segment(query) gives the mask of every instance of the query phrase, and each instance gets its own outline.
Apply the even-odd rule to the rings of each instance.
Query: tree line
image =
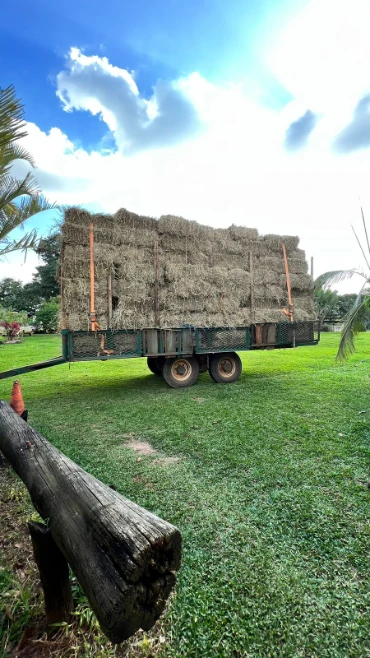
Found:
[[[19,321],[22,325],[26,322],[34,324],[38,327],[48,331],[52,331],[58,329],[60,304],[60,287],[58,279],[58,273],[60,254],[60,233],[54,233],[48,237],[40,240],[34,249],[44,263],[37,267],[31,281],[25,284],[15,278],[9,277],[0,280],[0,320]]]
[[[329,289],[318,287],[315,291],[315,297],[314,302],[316,314],[322,325],[326,323],[333,323],[344,320],[356,302],[357,294],[349,294],[339,295],[337,291],[333,291]],[[370,321],[370,311],[368,317],[363,319],[366,321]]]

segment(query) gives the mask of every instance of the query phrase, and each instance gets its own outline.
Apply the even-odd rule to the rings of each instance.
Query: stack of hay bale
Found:
[[[95,256],[95,294],[97,318],[101,328],[108,328],[108,275],[112,281],[112,329],[123,329],[159,326],[164,327],[180,327],[185,324],[207,327],[224,326],[244,326],[254,322],[287,320],[281,309],[287,306],[287,289],[282,248],[285,242],[289,265],[295,320],[314,319],[312,280],[308,275],[304,251],[298,249],[298,237],[271,235],[259,236],[256,229],[232,226],[226,229],[215,229],[178,217],[167,215],[157,219],[140,216],[123,209],[112,216],[102,215],[91,215],[86,211],[71,207],[66,211],[62,234],[61,276],[63,309],[67,328],[75,330],[89,328],[89,293],[90,279],[89,256],[89,223],[94,222]]]

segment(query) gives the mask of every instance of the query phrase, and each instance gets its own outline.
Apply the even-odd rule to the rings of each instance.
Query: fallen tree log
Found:
[[[104,632],[110,640],[116,643],[128,638],[140,628],[148,631],[162,613],[169,594],[175,583],[175,572],[180,568],[181,554],[181,536],[179,530],[116,492],[89,474],[64,455],[14,413],[7,403],[0,401],[0,450],[25,484],[31,496],[32,502],[42,518],[46,520],[53,539],[70,565],[90,602]]]

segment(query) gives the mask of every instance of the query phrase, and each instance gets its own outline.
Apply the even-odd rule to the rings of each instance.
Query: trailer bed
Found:
[[[242,367],[238,352],[251,350],[292,348],[301,346],[318,344],[320,336],[319,321],[298,321],[277,323],[258,323],[240,327],[222,327],[208,328],[202,327],[160,328],[83,331],[62,330],[62,355],[51,360],[19,367],[0,373],[0,380],[66,363],[85,361],[105,361],[115,359],[140,358],[146,357],[149,369],[155,374],[162,376],[169,385],[175,388],[189,386],[195,382],[199,372],[208,370],[213,380],[219,383],[236,381],[240,376]]]
[[[278,349],[318,344],[320,335],[318,321],[296,321],[298,322],[260,323],[242,327],[225,327],[209,328],[187,327],[170,329],[152,328],[145,329],[82,331],[63,330],[63,355],[66,361],[101,360],[138,357],[179,356],[237,351],[246,351],[256,349]]]

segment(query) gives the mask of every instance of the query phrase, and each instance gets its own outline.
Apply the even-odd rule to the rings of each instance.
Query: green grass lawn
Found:
[[[370,478],[370,334],[360,334],[355,355],[345,365],[334,362],[339,336],[325,333],[319,346],[288,350],[244,353],[241,381],[230,385],[215,385],[206,373],[200,376],[198,383],[189,389],[172,390],[148,371],[144,360],[85,363],[60,366],[20,377],[30,423],[81,466],[128,497],[178,526],[183,534],[183,565],[179,574],[177,590],[165,617],[166,642],[161,654],[167,658],[194,657],[359,657],[370,656],[370,523],[368,482]],[[0,347],[0,370],[56,356],[61,352],[58,336],[32,336],[20,345]],[[150,442],[157,454],[140,457],[125,445],[131,436]],[[10,399],[11,380],[0,381],[0,397]],[[176,457],[180,460],[167,463],[161,457]]]

